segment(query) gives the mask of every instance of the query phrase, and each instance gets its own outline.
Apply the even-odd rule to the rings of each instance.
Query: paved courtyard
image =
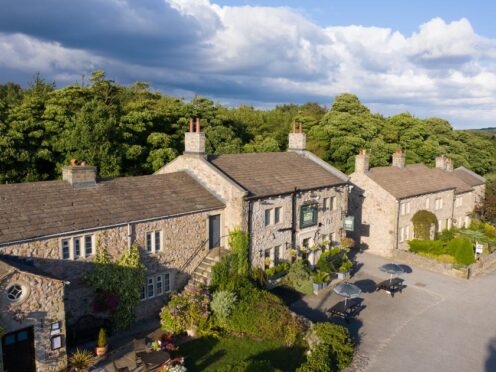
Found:
[[[407,287],[403,292],[392,297],[384,291],[373,293],[373,285],[389,277],[377,269],[383,264],[390,261],[367,254],[359,254],[356,259],[361,266],[352,280],[364,290],[363,296],[366,307],[348,327],[359,343],[358,352],[350,371],[420,371],[424,372],[435,371],[465,372],[470,371],[496,371],[496,274],[494,273],[470,281],[448,277],[443,275],[411,267],[411,272],[403,276]],[[294,311],[303,314],[316,321],[325,320],[322,311],[343,299],[328,289],[317,296],[307,296],[291,305]]]

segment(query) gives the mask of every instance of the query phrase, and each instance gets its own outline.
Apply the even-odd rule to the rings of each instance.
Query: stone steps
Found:
[[[212,249],[198,266],[193,272],[189,281],[187,285],[196,287],[200,286],[209,285],[210,283],[212,267],[221,260],[219,259],[229,253],[229,250],[222,248],[218,249]]]

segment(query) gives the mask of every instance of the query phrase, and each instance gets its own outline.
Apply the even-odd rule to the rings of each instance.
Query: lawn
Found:
[[[268,361],[274,369],[278,369],[284,371],[293,371],[305,361],[305,348],[301,346],[288,347],[279,341],[258,341],[249,339],[230,336],[220,337],[221,338],[206,337],[200,338],[186,343],[180,346],[180,354],[185,357],[186,365],[189,371],[244,371],[247,365],[243,368],[238,364],[243,361],[253,362],[262,361]]]

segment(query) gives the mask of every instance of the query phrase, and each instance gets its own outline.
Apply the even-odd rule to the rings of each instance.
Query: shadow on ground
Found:
[[[488,346],[488,351],[489,355],[485,363],[485,371],[488,372],[492,372],[496,371],[496,338],[493,338],[490,342]]]

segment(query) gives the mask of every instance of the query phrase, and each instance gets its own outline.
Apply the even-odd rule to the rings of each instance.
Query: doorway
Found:
[[[5,335],[2,339],[3,367],[5,371],[13,371],[34,372],[36,371],[35,364],[35,353],[34,344],[33,327],[28,327]]]
[[[213,216],[209,216],[209,249],[217,248],[220,247],[220,215],[211,215]]]

